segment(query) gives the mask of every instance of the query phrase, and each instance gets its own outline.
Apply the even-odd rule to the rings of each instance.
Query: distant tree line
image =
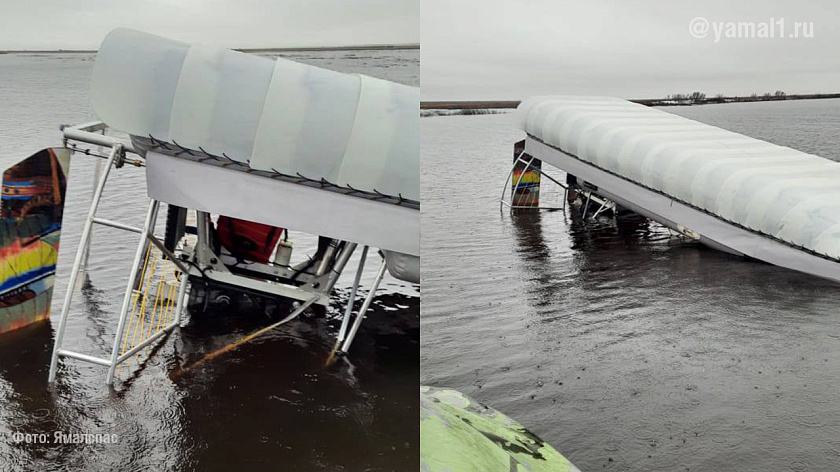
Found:
[[[699,103],[705,101],[706,97],[705,93],[695,91],[689,94],[675,94],[666,96],[666,100],[669,100],[688,104]]]
[[[706,93],[697,91],[687,94],[680,93],[668,95],[662,100],[663,104],[682,105],[688,105],[710,103],[721,103],[751,101],[784,100],[788,98],[786,93],[780,89],[773,92],[767,92],[763,94],[753,93],[749,96],[726,96],[722,94],[718,94],[713,97],[707,98]]]

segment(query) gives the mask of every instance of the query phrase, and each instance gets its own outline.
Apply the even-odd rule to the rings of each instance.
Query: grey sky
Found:
[[[725,0],[671,1],[586,0],[422,0],[422,96],[424,100],[520,99],[535,94],[599,94],[633,98],[652,98],[680,92],[702,91],[708,94],[747,94],[781,89],[789,93],[840,92],[840,1]],[[792,32],[795,21],[814,22],[813,38],[749,39],[723,37],[715,44],[713,30],[702,40],[690,35],[688,25],[694,17],[704,17],[711,22],[769,22],[770,17],[785,18],[785,34]]]
[[[95,49],[108,31],[119,26],[130,27],[192,43],[206,43],[229,47],[280,47],[404,43],[420,43],[419,0],[0,0],[0,49]]]

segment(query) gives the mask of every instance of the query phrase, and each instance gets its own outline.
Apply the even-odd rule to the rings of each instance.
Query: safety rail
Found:
[[[125,150],[122,143],[118,141],[113,143],[105,168],[97,184],[76,253],[59,319],[50,366],[48,380],[53,383],[57,374],[58,358],[65,357],[108,367],[106,383],[111,384],[115,375],[116,367],[132,355],[174,329],[180,322],[180,316],[186,289],[186,277],[181,277],[174,312],[174,319],[163,328],[147,336],[128,351],[120,349],[125,333],[126,321],[130,306],[137,303],[132,303],[137,274],[144,251],[152,243],[158,246],[159,242],[153,233],[160,202],[152,200],[149,205],[143,228],[136,228],[126,224],[96,217],[100,201],[111,171],[118,161],[125,159]],[[64,336],[77,281],[86,258],[95,224],[106,226],[125,231],[142,234],[136,253],[119,316],[119,320],[112,351],[108,359],[88,355],[63,348]],[[186,267],[182,264],[180,268],[183,272]],[[181,264],[172,259],[172,263]],[[94,144],[101,142],[99,138]],[[85,131],[96,136],[102,136]]]

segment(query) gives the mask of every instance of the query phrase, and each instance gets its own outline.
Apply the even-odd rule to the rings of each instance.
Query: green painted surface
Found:
[[[420,472],[493,472],[497,471],[580,472],[568,460],[517,422],[497,411],[487,407],[454,390],[429,387],[420,387],[420,421],[421,441]]]

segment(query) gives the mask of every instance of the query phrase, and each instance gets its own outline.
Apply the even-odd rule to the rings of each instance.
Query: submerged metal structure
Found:
[[[792,149],[766,142],[624,100],[606,97],[547,96],[528,99],[518,107],[517,124],[527,133],[524,153],[574,176],[573,189],[584,196],[587,205],[593,200],[600,209],[622,207],[654,220],[685,237],[729,253],[752,257],[766,262],[840,282],[840,163]]]
[[[99,51],[92,80],[91,101],[100,121],[62,128],[66,149],[91,154],[90,145],[107,149],[106,165],[98,180],[75,259],[58,326],[49,375],[52,383],[61,357],[107,367],[106,383],[112,383],[117,367],[179,326],[187,294],[219,288],[292,302],[292,309],[275,326],[291,321],[312,305],[328,306],[336,284],[355,251],[361,246],[361,256],[336,343],[338,353],[347,353],[386,272],[402,280],[419,284],[419,148],[416,144],[419,115],[418,89],[358,75],[342,74],[281,59],[276,61],[227,50],[190,45],[131,30],[119,29],[109,34]],[[93,231],[99,225],[139,234],[139,240],[128,278],[110,357],[98,357],[68,349],[63,342],[78,273],[83,270]],[[319,250],[302,264],[289,264],[291,245],[269,245],[265,259],[249,260],[220,242],[221,232],[214,225],[214,215],[319,236]],[[137,227],[99,217],[96,213],[111,171],[126,166],[144,168],[149,200],[144,225]],[[353,316],[357,293],[370,247],[380,249],[381,261],[367,296]],[[168,205],[166,237],[159,236],[155,228],[162,202]],[[108,134],[109,129],[127,134],[127,138]]]

